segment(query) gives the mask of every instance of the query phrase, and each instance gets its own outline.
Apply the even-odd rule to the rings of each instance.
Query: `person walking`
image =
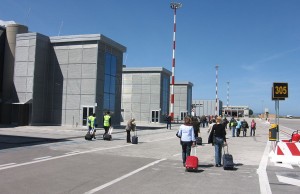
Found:
[[[92,137],[95,139],[96,139],[95,132],[96,134],[96,130],[95,128],[97,124],[96,123],[96,115],[95,113],[91,114],[88,118],[88,129],[91,134],[92,129],[93,131]]]
[[[234,118],[233,116],[232,119],[231,119],[229,124],[232,131],[232,137],[235,137],[236,130],[237,122]]]
[[[172,117],[169,115],[166,116],[167,126],[167,130],[169,127],[171,131],[171,125]]]
[[[131,136],[130,132],[133,131],[135,131],[136,126],[135,121],[135,119],[134,118],[130,119],[127,123],[126,128],[125,127],[127,134],[127,143],[131,143]]]
[[[107,111],[104,116],[103,119],[103,126],[105,131],[103,135],[103,138],[105,134],[107,134],[111,125],[111,118],[110,113],[111,112]]]
[[[211,144],[215,146],[215,165],[216,167],[220,167],[221,165],[222,152],[222,148],[225,144],[226,146],[226,132],[225,127],[222,123],[222,118],[217,116],[216,123],[213,127],[209,136],[208,143],[213,143]]]
[[[183,165],[185,168],[185,164],[187,156],[190,156],[191,148],[193,146],[195,146],[195,138],[193,126],[191,117],[187,116],[184,119],[184,124],[181,125],[178,132],[177,131],[177,136],[180,137],[180,140],[182,148],[182,157]]]
[[[243,137],[246,137],[247,129],[248,128],[249,128],[247,121],[244,119],[243,120],[241,123],[241,127],[243,131]]]
[[[255,120],[253,119],[252,118],[251,125],[250,136],[255,136],[256,124]]]
[[[198,133],[200,133],[200,123],[197,118],[198,117],[192,117],[192,123],[194,131],[195,138],[199,137],[198,136]]]
[[[211,131],[213,126],[216,124],[216,120],[214,119],[213,118],[210,122],[209,127],[207,133],[211,133],[209,132]]]
[[[236,136],[239,137],[240,135],[241,126],[241,122],[238,118],[237,120],[236,132]]]

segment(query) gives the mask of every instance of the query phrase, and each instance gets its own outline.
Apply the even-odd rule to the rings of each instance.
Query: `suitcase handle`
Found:
[[[223,149],[224,155],[225,153],[225,148],[224,147],[227,147],[227,154],[229,154],[228,147],[228,142],[226,146],[223,145]]]
[[[196,149],[197,145],[195,143],[194,150],[194,155],[197,156],[197,152]]]

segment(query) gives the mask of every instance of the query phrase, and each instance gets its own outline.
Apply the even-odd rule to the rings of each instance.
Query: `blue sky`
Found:
[[[274,82],[287,82],[289,87],[289,97],[284,101],[280,101],[280,114],[300,115],[299,105],[300,93],[300,0],[182,0],[183,7],[177,10],[176,58],[175,81],[189,81],[193,83],[193,99],[215,99],[215,65],[219,64],[218,95],[225,105],[227,104],[227,84],[229,80],[229,105],[247,105],[255,112],[259,113],[265,108],[274,113],[275,102],[271,100],[271,88]],[[1,0],[0,13],[0,20],[6,21],[11,20],[28,26],[30,31],[41,33],[48,36],[64,35],[101,33],[127,47],[127,51],[124,55],[124,63],[129,67],[163,67],[171,71],[172,59],[173,24],[173,11],[168,0],[88,0]]]

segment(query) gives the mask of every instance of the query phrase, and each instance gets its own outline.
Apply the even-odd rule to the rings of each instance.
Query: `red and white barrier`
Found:
[[[277,142],[275,149],[275,150],[272,151],[269,156],[271,157],[271,161],[274,162],[278,162],[292,164],[300,165],[300,143],[298,142],[290,142],[287,140],[284,140]]]

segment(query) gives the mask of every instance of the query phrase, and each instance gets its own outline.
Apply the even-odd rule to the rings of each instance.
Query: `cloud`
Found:
[[[288,54],[296,51],[300,49],[300,47],[296,47],[296,48],[285,51],[278,53],[276,53],[270,56],[264,58],[253,63],[255,64],[252,65],[257,65],[270,61],[280,58]]]
[[[5,27],[9,24],[16,24],[16,22],[14,21],[6,21],[0,20],[0,26],[5,26]]]

